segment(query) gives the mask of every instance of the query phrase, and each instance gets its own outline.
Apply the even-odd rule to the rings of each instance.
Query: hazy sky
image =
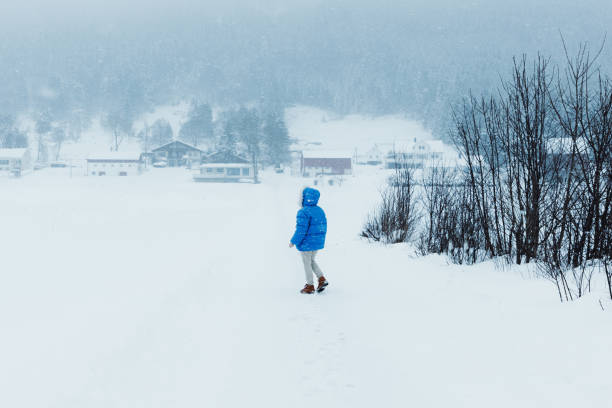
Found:
[[[382,9],[397,9],[403,12],[438,11],[460,8],[491,9],[492,4],[507,4],[508,0],[475,0],[471,1],[443,0],[1,0],[0,5],[0,19],[6,22],[20,23],[28,21],[44,22],[89,20],[93,19],[103,21],[107,19],[122,16],[133,18],[141,18],[181,16],[213,16],[239,12],[271,14],[298,13],[304,10],[320,8],[353,10],[361,8]],[[564,2],[568,0],[538,0],[545,1]],[[514,0],[513,3],[520,3],[528,0]]]
[[[246,9],[274,13],[306,7],[311,7],[323,4],[329,4],[331,1],[311,0],[208,0],[203,1],[193,0],[21,0],[3,0],[0,4],[0,19],[6,20],[31,21],[53,21],[72,20],[84,18],[88,20],[93,18],[103,20],[109,17],[125,16],[134,17],[146,17],[157,16],[164,17],[175,15],[188,15],[194,13],[198,15],[213,15]],[[343,1],[331,0],[336,3],[346,3]]]
[[[594,13],[612,18],[610,0],[421,0],[0,0],[0,20],[5,24],[18,25],[27,22],[41,23],[87,21],[103,21],[120,17],[149,19],[158,17],[167,18],[174,16],[212,16],[241,11],[270,14],[280,14],[290,12],[299,12],[306,8],[337,8],[349,10],[367,7],[373,9],[395,9],[404,13],[434,13],[468,9],[484,15],[499,15],[512,14],[528,8],[544,15],[572,14],[577,10]]]

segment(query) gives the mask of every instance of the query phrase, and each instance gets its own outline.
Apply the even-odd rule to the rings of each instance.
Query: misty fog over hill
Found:
[[[122,106],[139,114],[159,105],[194,99],[222,107],[253,103],[285,108],[295,104],[312,105],[341,113],[402,114],[422,121],[443,138],[450,115],[450,106],[469,92],[497,87],[499,76],[508,73],[514,55],[541,53],[559,61],[563,59],[562,32],[572,52],[580,42],[587,41],[597,50],[612,22],[612,2],[603,0],[571,1],[412,1],[315,1],[261,2],[231,1],[203,6],[194,1],[130,2],[130,7],[117,1],[80,3],[66,0],[52,3],[28,0],[15,5],[0,5],[0,113],[7,114],[48,111],[59,120],[76,112],[93,116]],[[598,61],[606,72],[612,57],[609,44]]]

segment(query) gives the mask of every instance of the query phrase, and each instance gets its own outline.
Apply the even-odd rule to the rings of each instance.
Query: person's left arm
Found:
[[[303,240],[308,230],[309,224],[309,217],[303,209],[298,212],[296,222],[296,229],[294,234],[290,241],[290,247],[296,246],[300,244]]]

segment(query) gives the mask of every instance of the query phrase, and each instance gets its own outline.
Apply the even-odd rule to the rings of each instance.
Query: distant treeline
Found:
[[[87,123],[89,118],[124,112],[133,117],[156,106],[193,99],[224,107],[254,104],[274,108],[305,104],[345,113],[379,114],[400,113],[422,121],[444,139],[453,122],[448,107],[471,89],[477,91],[492,88],[512,55],[542,49],[553,55],[562,56],[558,31],[566,31],[568,39],[600,41],[609,25],[606,18],[612,11],[610,2],[591,0],[577,2],[545,0],[538,2],[523,0],[512,2],[402,2],[388,0],[381,3],[331,1],[293,10],[289,6],[282,12],[239,10],[221,15],[137,19],[96,25],[72,21],[61,26],[22,26],[0,27],[0,114],[28,113],[33,117],[46,114],[54,121]],[[609,65],[611,54],[604,52],[600,62]]]
[[[221,112],[214,122],[211,108],[208,104],[193,102],[187,120],[182,124],[178,135],[174,135],[171,125],[164,119],[159,119],[150,126],[146,126],[136,136],[140,141],[145,152],[169,142],[175,138],[199,148],[210,151],[222,151],[240,155],[248,159],[254,167],[256,179],[258,169],[264,165],[277,166],[290,162],[290,139],[282,111],[250,107],[242,107]],[[118,129],[116,134],[127,135],[122,130]],[[116,149],[118,149],[121,139],[117,139]]]

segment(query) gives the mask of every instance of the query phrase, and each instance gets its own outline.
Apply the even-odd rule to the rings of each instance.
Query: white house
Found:
[[[386,157],[385,168],[390,169],[401,167],[416,169],[422,169],[442,162],[455,161],[458,157],[457,153],[449,146],[440,140],[415,140],[415,141],[394,151],[389,151]]]
[[[254,176],[254,170],[252,164],[247,160],[239,156],[233,154],[229,152],[221,151],[207,156],[203,159],[205,163],[200,166],[199,172],[193,175],[194,182],[237,182],[246,179],[252,179]]]
[[[109,153],[93,155],[87,158],[87,175],[94,176],[129,176],[142,174],[142,161],[139,154],[135,154],[116,152],[111,152]]]
[[[168,166],[173,167],[187,166],[190,167],[195,164],[199,165],[205,156],[206,155],[204,151],[196,147],[180,141],[174,140],[152,150],[152,153],[148,154],[152,159],[153,163],[160,162],[165,162]]]
[[[30,150],[26,148],[2,148],[0,151],[0,171],[7,171],[16,176],[20,176],[23,170],[27,170],[31,168]]]
[[[384,162],[385,156],[383,152],[380,148],[378,144],[376,144],[368,150],[365,154],[361,154],[357,155],[356,160],[357,158],[357,164],[364,165],[379,165]]]
[[[238,163],[205,163],[200,166],[200,170],[198,174],[193,174],[194,181],[201,182],[234,182],[239,181],[242,179],[249,179],[253,177],[252,167],[249,163],[244,164]]]

